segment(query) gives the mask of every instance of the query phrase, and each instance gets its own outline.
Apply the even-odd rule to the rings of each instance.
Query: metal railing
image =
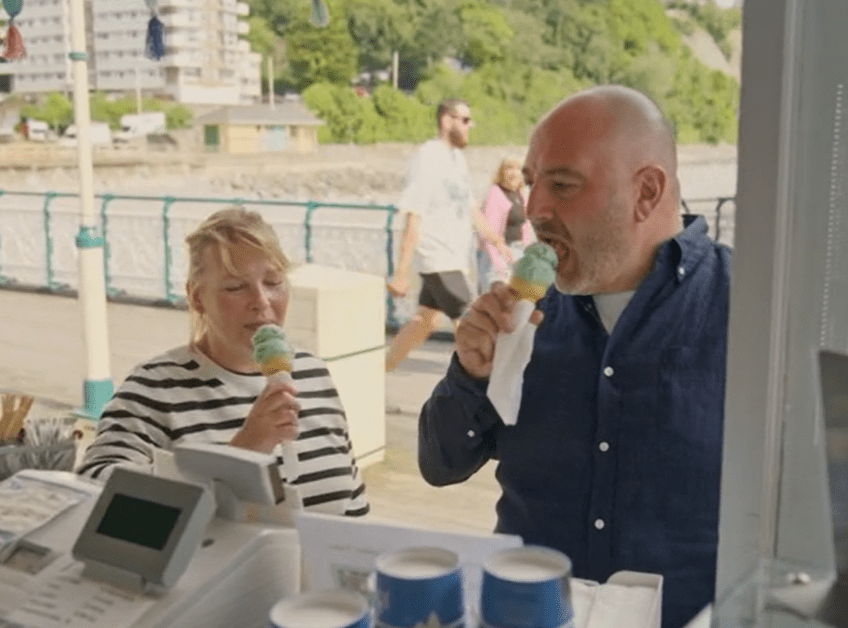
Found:
[[[125,195],[108,193],[98,195],[101,234],[104,239],[104,274],[107,294],[111,300],[177,306],[184,306],[183,290],[186,266],[182,244],[185,236],[207,215],[221,206],[239,205],[257,210],[275,229],[288,256],[296,263],[320,263],[356,271],[387,276],[393,274],[396,251],[397,209],[392,205],[231,198]],[[78,230],[79,203],[78,194],[59,192],[27,192],[0,190],[0,287],[35,289],[58,293],[73,293],[77,288],[77,266],[74,238]],[[732,242],[733,215],[726,207],[735,200],[730,197],[686,199],[682,204],[683,212],[706,214],[714,239]],[[387,324],[397,325],[395,301],[387,295]]]

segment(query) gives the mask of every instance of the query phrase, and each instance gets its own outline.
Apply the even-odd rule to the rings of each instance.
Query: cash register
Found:
[[[300,589],[300,549],[295,529],[237,520],[233,506],[239,499],[274,505],[284,498],[273,457],[224,445],[201,445],[175,450],[175,472],[168,477],[116,467],[104,485],[64,472],[22,471],[0,485],[0,628],[118,628],[267,627],[268,611],[279,599]],[[50,518],[49,512],[54,506],[58,514]]]

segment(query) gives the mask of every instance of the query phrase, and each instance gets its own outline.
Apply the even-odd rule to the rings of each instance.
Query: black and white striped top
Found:
[[[135,368],[119,388],[103,412],[95,438],[89,446],[77,471],[89,477],[105,479],[114,465],[152,468],[154,448],[172,449],[174,445],[187,442],[228,443],[242,425],[254,402],[266,385],[265,376],[239,374],[222,368],[196,349],[184,346],[169,351]],[[367,514],[369,509],[360,472],[354,461],[345,414],[335,386],[323,361],[307,353],[298,352],[293,361],[292,377],[298,392],[300,432],[295,444],[298,453],[297,476],[293,483],[301,495],[306,510],[356,516]],[[275,450],[282,478],[287,476],[280,445]]]

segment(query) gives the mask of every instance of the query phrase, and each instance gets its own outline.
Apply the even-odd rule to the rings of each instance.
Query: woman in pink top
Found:
[[[531,242],[531,226],[526,217],[525,201],[522,193],[523,179],[521,172],[521,162],[514,158],[505,158],[501,162],[482,206],[481,213],[494,232],[501,236],[506,246],[499,246],[480,236],[478,247],[478,288],[481,293],[488,291],[490,284],[497,280],[506,281],[510,277],[512,262],[520,257],[525,246]]]

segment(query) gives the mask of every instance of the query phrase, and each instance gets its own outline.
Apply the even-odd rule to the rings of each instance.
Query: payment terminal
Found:
[[[216,517],[216,486],[226,481],[226,475],[201,482],[196,472],[190,480],[158,476],[117,467],[103,486],[65,472],[24,471],[0,483],[0,628],[232,628],[266,628],[269,609],[281,598],[300,589],[300,546],[295,529]],[[238,462],[230,467],[238,469],[247,462],[237,453]],[[267,474],[269,466],[263,459],[259,473]],[[225,448],[216,453],[226,457],[229,451]]]

